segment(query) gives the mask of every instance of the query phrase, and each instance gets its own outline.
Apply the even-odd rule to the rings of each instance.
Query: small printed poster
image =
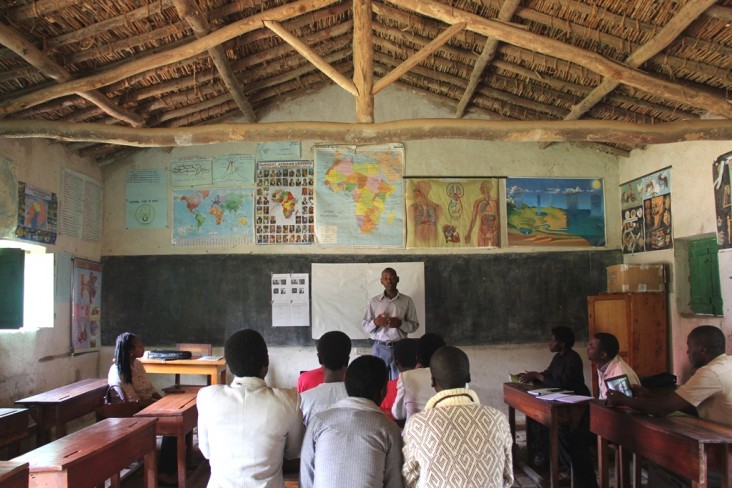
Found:
[[[56,193],[40,189],[22,182],[18,182],[18,221],[15,235],[19,238],[49,244],[55,244],[57,233],[58,201]]]
[[[296,326],[305,327],[310,326],[309,289],[309,276],[306,272],[301,274],[273,274],[271,283],[272,299],[272,327]]]
[[[125,217],[127,229],[164,228],[168,226],[168,186],[167,175],[164,170],[148,169],[129,170],[127,174],[126,187],[126,198]]]
[[[632,253],[668,249],[673,248],[673,233],[671,209],[671,177],[670,168],[666,168],[655,173],[624,183],[620,187],[621,198],[622,244],[624,253]]]
[[[102,267],[100,263],[74,258],[73,263],[72,315],[71,319],[72,323],[71,332],[72,348],[74,352],[99,349],[101,345],[101,333],[100,329],[101,319],[101,303]]]
[[[716,212],[716,224],[717,240],[719,249],[728,249],[732,247],[732,195],[729,163],[732,158],[732,151],[719,156],[713,164],[714,191]]]
[[[256,244],[310,244],[314,242],[315,231],[314,224],[314,170],[312,161],[278,161],[258,163],[256,180],[257,184],[255,206]]]

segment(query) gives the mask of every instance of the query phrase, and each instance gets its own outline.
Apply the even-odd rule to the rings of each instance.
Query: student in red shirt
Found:
[[[393,349],[395,362],[400,373],[406,371],[414,369],[417,361],[416,357],[417,339],[406,338],[395,343]],[[397,395],[397,384],[398,378],[395,378],[387,383],[387,390],[386,395],[380,406],[383,411],[389,418],[394,419],[391,411]]]

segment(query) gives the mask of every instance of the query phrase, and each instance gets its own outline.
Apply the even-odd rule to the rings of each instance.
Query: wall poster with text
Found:
[[[71,340],[73,352],[78,352],[88,350],[95,350],[101,348],[101,303],[102,267],[100,263],[74,258],[73,263],[73,278],[71,320]]]
[[[58,201],[57,194],[22,182],[18,182],[18,221],[15,235],[19,238],[49,244],[54,244],[57,236]]]
[[[621,239],[624,254],[667,249],[673,248],[673,242],[671,206],[671,178],[670,167],[625,183],[620,186],[622,233]]]
[[[719,249],[728,249],[732,247],[732,201],[729,164],[732,159],[732,152],[728,152],[718,157],[713,164],[713,182],[716,213],[717,218],[716,223],[717,241]]]

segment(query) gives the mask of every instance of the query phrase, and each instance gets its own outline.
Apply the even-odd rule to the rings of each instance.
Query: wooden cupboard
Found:
[[[615,335],[619,341],[620,349],[619,355],[634,369],[640,378],[668,371],[667,339],[667,293],[614,293],[588,296],[589,340],[598,332],[606,332]],[[596,371],[593,364],[592,388],[594,395],[598,392]]]

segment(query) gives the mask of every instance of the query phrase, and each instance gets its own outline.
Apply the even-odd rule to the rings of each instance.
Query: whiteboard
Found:
[[[362,327],[362,320],[370,299],[384,291],[380,281],[382,271],[388,267],[395,269],[399,278],[398,291],[412,298],[418,315],[419,329],[409,337],[421,337],[425,332],[426,327],[425,314],[425,301],[424,262],[398,262],[394,263],[347,263],[343,264],[325,263],[313,263],[311,269],[312,311],[312,338],[317,339],[327,331],[339,330],[345,333],[352,339],[369,339]]]

